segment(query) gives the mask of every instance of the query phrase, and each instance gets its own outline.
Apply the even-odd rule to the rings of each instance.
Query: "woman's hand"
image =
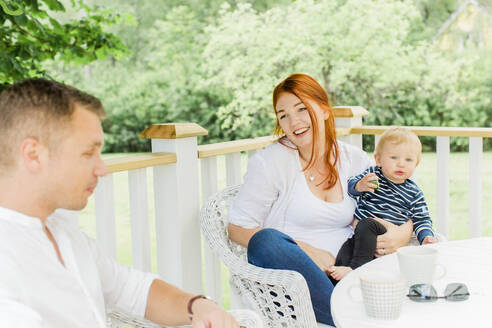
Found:
[[[379,218],[373,218],[380,223],[387,229],[386,233],[377,236],[377,242],[375,256],[378,257],[385,255],[390,254],[394,252],[400,247],[407,245],[411,237],[413,230],[413,223],[410,219],[405,223],[399,226]]]
[[[299,246],[313,261],[323,272],[328,273],[330,268],[335,264],[335,257],[329,252],[315,247],[307,243],[299,241],[295,241]]]

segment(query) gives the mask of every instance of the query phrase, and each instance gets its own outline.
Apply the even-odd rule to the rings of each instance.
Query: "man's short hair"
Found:
[[[418,154],[417,158],[419,163],[421,158],[422,146],[420,141],[417,135],[407,128],[403,127],[392,127],[384,132],[381,136],[375,148],[374,155],[381,155],[384,148],[385,144],[392,143],[398,145],[403,143],[407,143],[414,144],[417,148]]]
[[[15,158],[14,153],[24,139],[30,137],[35,138],[41,143],[52,149],[56,147],[69,129],[71,119],[77,105],[96,114],[100,119],[106,115],[101,101],[97,98],[68,85],[40,78],[31,78],[13,85],[0,92],[0,170],[5,170],[15,165]]]

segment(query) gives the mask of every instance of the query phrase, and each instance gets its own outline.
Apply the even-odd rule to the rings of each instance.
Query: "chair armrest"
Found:
[[[111,309],[107,314],[107,326],[113,328],[119,328],[128,325],[132,327],[153,328],[160,328],[165,327],[154,323],[142,317],[134,316],[131,315],[122,310],[118,309]]]
[[[237,290],[258,313],[262,313],[265,318],[277,323],[283,322],[285,326],[290,326],[309,327],[316,323],[308,286],[303,276],[298,272],[287,270],[277,270],[260,268],[245,262],[239,259],[233,263],[229,262],[228,268],[229,268],[231,282]]]
[[[200,212],[200,222],[203,235],[212,252],[216,254],[229,269],[231,284],[237,291],[251,306],[257,313],[261,313],[265,324],[283,327],[311,327],[316,325],[315,317],[307,284],[302,275],[294,271],[265,269],[249,264],[246,258],[245,249],[229,240],[227,229],[227,218],[228,208],[239,190],[239,185],[225,189],[210,198],[203,206]]]
[[[238,310],[233,310],[227,311],[230,313],[235,317],[241,327],[248,328],[262,328],[263,324],[261,319],[259,315],[253,311],[249,310],[241,309],[236,309]]]
[[[113,328],[120,327],[127,325],[134,327],[143,328],[164,328],[167,326],[161,326],[150,321],[144,318],[132,316],[120,310],[112,309],[108,314],[108,326]],[[244,310],[232,310],[228,312],[235,317],[241,327],[248,328],[262,328],[263,326],[261,319],[256,313],[250,310]]]

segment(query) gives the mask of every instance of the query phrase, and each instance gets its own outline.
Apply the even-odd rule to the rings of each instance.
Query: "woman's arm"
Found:
[[[248,160],[248,168],[244,178],[244,182],[228,211],[229,233],[229,238],[244,247],[247,247],[250,237],[262,227],[270,214],[274,205],[278,201],[281,186],[277,186],[272,180],[273,169],[266,164],[265,156],[271,158],[272,148],[267,148],[256,153],[252,158]]]
[[[325,250],[317,248],[307,243],[300,241],[295,241],[299,246],[311,259],[323,272],[328,273],[330,268],[335,264],[335,257],[329,252]]]
[[[322,271],[326,272],[330,267],[334,265],[335,261],[334,256],[330,252],[314,247],[307,243],[299,241],[295,241],[299,246],[315,263]],[[261,230],[261,227],[251,228],[253,229],[248,229],[229,223],[228,227],[229,237],[231,240],[244,247],[247,247],[250,239],[257,231]]]
[[[387,232],[377,237],[377,243],[375,256],[377,257],[393,253],[400,247],[407,245],[412,235],[413,229],[413,224],[412,220],[409,220],[405,223],[399,226],[379,218],[375,218],[378,222],[382,224],[387,230]]]
[[[246,248],[247,248],[249,241],[254,234],[258,231],[261,230],[261,227],[257,227],[249,229],[230,223],[229,222],[228,227],[229,238],[236,243]]]

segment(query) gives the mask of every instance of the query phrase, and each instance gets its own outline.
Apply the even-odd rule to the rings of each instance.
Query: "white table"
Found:
[[[370,269],[399,273],[398,260],[396,253],[376,259],[353,271],[338,283],[332,295],[331,302],[331,309],[336,327],[348,328],[357,327],[408,327],[417,328],[430,327],[434,328],[443,327],[492,327],[492,238],[483,237],[472,239],[439,243],[422,247],[432,247],[439,250],[439,262],[446,267],[447,273],[442,279],[434,281],[433,285],[440,296],[444,294],[446,283],[461,282],[467,285],[471,295],[468,300],[461,302],[452,302],[441,299],[436,302],[426,303],[417,303],[406,298],[399,319],[386,321],[371,318],[366,315],[363,304],[353,301],[348,294],[348,289],[351,285],[359,284],[359,276],[362,271]],[[361,297],[356,290],[352,290],[353,296],[360,299]]]

